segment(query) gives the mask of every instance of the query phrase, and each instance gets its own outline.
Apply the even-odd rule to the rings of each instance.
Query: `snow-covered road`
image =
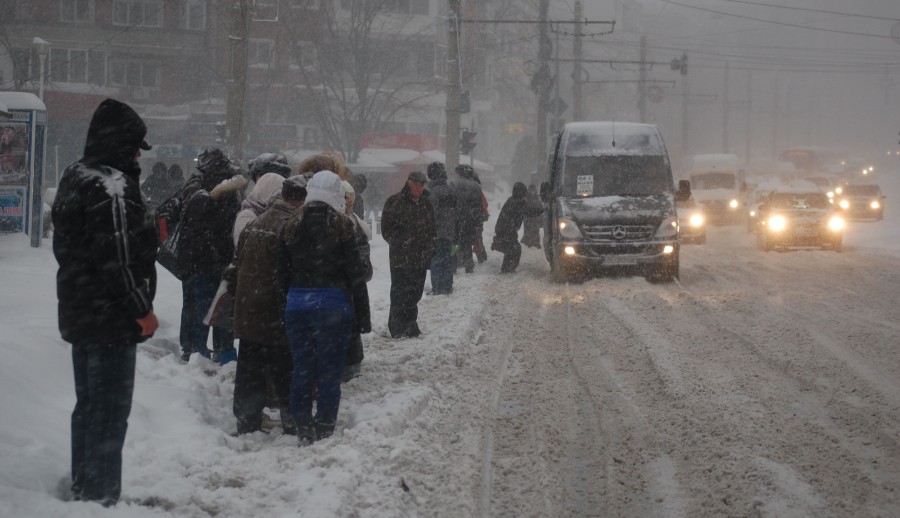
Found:
[[[848,248],[844,253],[813,251],[767,253],[756,250],[752,238],[733,227],[711,228],[710,245],[683,248],[681,283],[655,286],[639,278],[604,278],[567,286],[551,285],[538,273],[545,265],[529,262],[514,283],[501,278],[486,287],[491,304],[482,330],[486,342],[503,343],[502,336],[512,337],[500,369],[494,415],[487,432],[484,510],[491,515],[585,516],[890,515],[900,510],[896,491],[900,486],[900,359],[895,352],[900,336],[896,299],[900,292],[900,258]]]
[[[850,223],[843,253],[820,251],[761,252],[741,227],[712,227],[707,245],[683,247],[680,283],[652,284],[641,278],[605,277],[568,285],[551,283],[542,251],[525,248],[518,274],[499,276],[500,256],[494,254],[472,274],[458,274],[451,297],[426,295],[420,304],[421,339],[394,340],[386,336],[389,282],[386,243],[377,235],[371,245],[375,276],[369,285],[375,332],[366,336],[363,376],[344,385],[336,435],[304,449],[279,430],[236,437],[231,408],[235,365],[219,367],[199,357],[181,365],[177,345],[181,297],[179,282],[162,272],[155,306],[162,324],[156,336],[139,349],[134,405],[125,446],[122,501],[114,508],[60,501],[58,487],[69,475],[69,417],[74,401],[70,351],[56,331],[54,261],[48,245],[31,250],[26,236],[0,236],[0,517],[193,517],[603,516],[900,516],[900,331],[900,213],[890,204],[883,223]],[[890,201],[900,199],[900,177],[882,181]]]

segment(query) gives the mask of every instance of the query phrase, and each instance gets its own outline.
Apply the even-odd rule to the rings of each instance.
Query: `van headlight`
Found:
[[[731,199],[729,202],[729,206],[731,209],[735,209],[738,208],[739,204],[739,201],[736,199]]]
[[[583,236],[574,221],[568,218],[559,218],[557,221],[557,225],[561,236],[568,239],[583,239]]]
[[[880,203],[877,201],[872,201],[870,204],[871,209],[872,209],[876,210],[880,208]]]
[[[697,228],[703,226],[704,220],[703,215],[699,213],[692,213],[689,218],[689,222],[690,226]]]
[[[678,225],[677,218],[673,216],[670,216],[663,221],[658,228],[656,232],[656,238],[673,238],[677,236],[678,230]]]
[[[829,230],[836,232],[844,229],[845,223],[844,219],[839,216],[835,215],[830,218],[828,222],[828,226]]]
[[[850,204],[848,200],[847,199],[843,199],[839,202],[839,206],[843,209],[848,209],[850,206]]]
[[[783,216],[779,215],[772,215],[768,220],[767,225],[770,230],[774,232],[781,232],[786,228],[787,224],[787,220]]]

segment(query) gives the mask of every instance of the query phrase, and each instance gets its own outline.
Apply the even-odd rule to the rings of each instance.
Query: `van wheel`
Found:
[[[557,252],[551,252],[551,258],[550,262],[551,270],[551,277],[554,283],[565,283],[569,281],[569,276],[559,257]]]
[[[679,265],[680,261],[676,258],[674,262],[670,264],[657,267],[646,276],[647,281],[655,284],[668,283],[672,282],[680,276]]]

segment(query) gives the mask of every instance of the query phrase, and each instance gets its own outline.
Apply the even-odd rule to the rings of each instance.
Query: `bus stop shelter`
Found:
[[[0,92],[0,233],[23,232],[30,236],[32,248],[41,246],[43,209],[42,194],[46,141],[47,115],[45,105],[36,95],[25,92]]]

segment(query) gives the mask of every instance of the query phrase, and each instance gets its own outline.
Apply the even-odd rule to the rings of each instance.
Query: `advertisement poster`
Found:
[[[17,123],[15,124],[0,124],[0,186],[25,186],[28,182],[28,164],[27,160],[28,148],[28,125]]]
[[[23,232],[25,208],[26,192],[25,187],[0,187],[0,233],[15,232]]]

